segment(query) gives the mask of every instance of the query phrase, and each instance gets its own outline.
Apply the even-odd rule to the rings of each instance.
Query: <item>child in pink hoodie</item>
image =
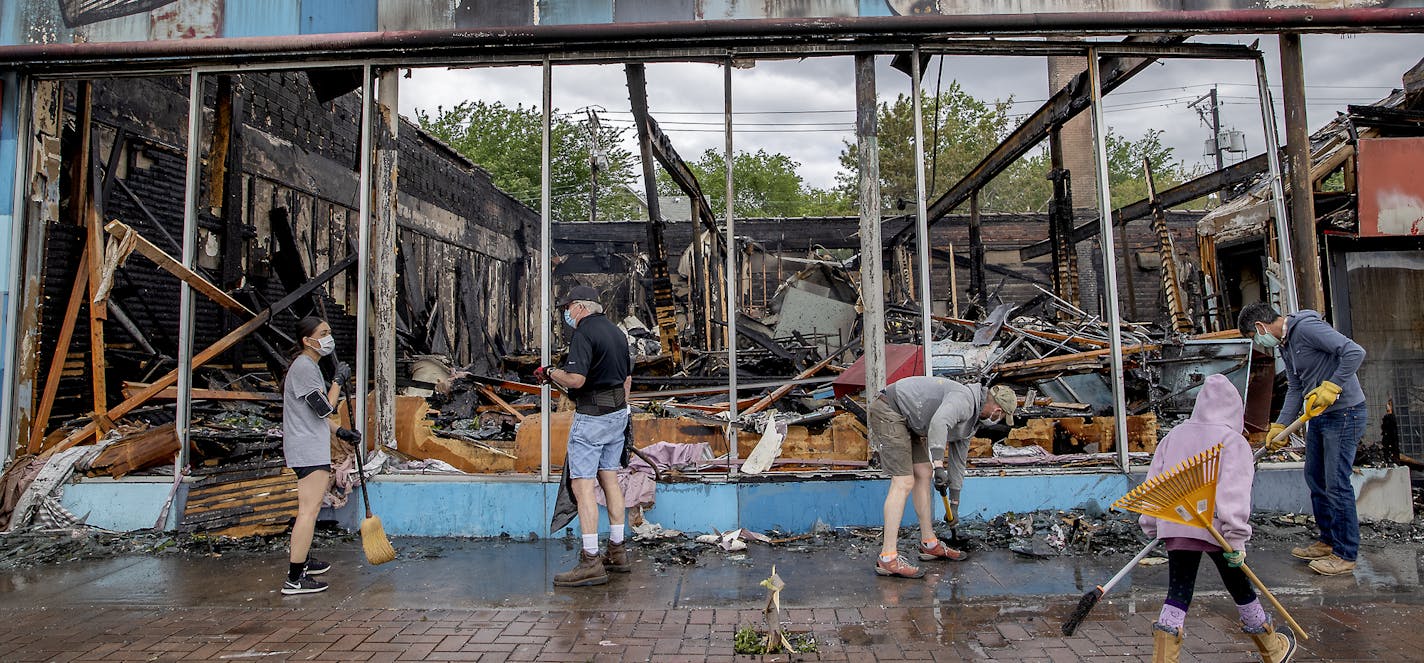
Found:
[[[1218,374],[1209,376],[1199,391],[1191,418],[1173,428],[1157,447],[1148,475],[1149,479],[1218,444],[1223,444],[1216,493],[1216,509],[1213,524],[1236,552],[1224,553],[1208,530],[1141,516],[1140,525],[1148,536],[1161,538],[1168,552],[1169,591],[1154,628],[1154,661],[1176,662],[1180,652],[1184,622],[1192,597],[1202,554],[1211,558],[1238,608],[1244,631],[1254,639],[1264,662],[1283,663],[1291,658],[1296,646],[1292,637],[1275,631],[1241,565],[1251,533],[1249,522],[1254,466],[1252,451],[1242,433],[1244,422],[1244,404],[1238,390],[1225,376]]]

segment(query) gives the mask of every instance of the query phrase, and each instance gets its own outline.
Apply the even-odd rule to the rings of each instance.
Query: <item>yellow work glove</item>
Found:
[[[1342,390],[1339,386],[1330,381],[1326,380],[1306,395],[1304,404],[1305,414],[1312,418],[1320,415],[1336,401]]]
[[[1284,424],[1276,423],[1272,423],[1269,428],[1266,440],[1266,446],[1269,452],[1276,452],[1288,446],[1289,442],[1289,436],[1281,436],[1286,427]],[[1278,435],[1282,437],[1277,439]]]

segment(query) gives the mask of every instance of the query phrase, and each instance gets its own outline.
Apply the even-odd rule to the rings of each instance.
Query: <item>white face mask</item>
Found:
[[[981,418],[979,422],[981,426],[991,426],[996,425],[1002,421],[1002,417],[997,418]]]
[[[336,346],[335,341],[333,336],[327,336],[317,340],[318,345],[317,352],[322,356],[330,356],[334,351]]]

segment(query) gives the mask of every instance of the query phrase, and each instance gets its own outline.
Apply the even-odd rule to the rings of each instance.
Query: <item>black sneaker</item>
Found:
[[[304,568],[304,574],[308,576],[314,576],[324,574],[331,568],[331,564],[317,559],[313,557],[309,557]]]
[[[328,584],[303,575],[301,578],[295,581],[289,580],[285,581],[281,590],[282,595],[290,595],[316,593],[324,591],[328,588]]]

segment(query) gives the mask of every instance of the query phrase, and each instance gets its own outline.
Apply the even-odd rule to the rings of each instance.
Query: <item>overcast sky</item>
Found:
[[[849,56],[768,62],[733,71],[734,145],[738,151],[762,149],[785,154],[801,164],[800,173],[811,186],[833,186],[844,141],[854,139],[854,97],[852,60]],[[1106,97],[1107,120],[1117,133],[1137,138],[1150,128],[1164,130],[1164,140],[1188,166],[1205,165],[1203,145],[1211,134],[1188,104],[1218,85],[1223,127],[1244,131],[1248,156],[1259,152],[1264,142],[1251,61],[1165,60],[1149,68]],[[1309,117],[1312,130],[1330,119],[1348,103],[1370,103],[1402,85],[1401,75],[1424,56],[1424,35],[1308,35],[1303,37]],[[719,66],[700,64],[650,64],[647,68],[650,108],[685,159],[692,160],[708,148],[723,149],[723,75]],[[401,86],[400,108],[406,116],[471,99],[539,106],[541,80],[539,67],[450,70],[436,69],[417,70]],[[952,56],[943,59],[943,85],[957,79],[968,92],[983,99],[1015,99],[1014,113],[1031,113],[1049,94],[1044,57],[984,57]],[[573,112],[589,106],[602,107],[604,120],[627,127],[631,118],[622,66],[558,66],[554,68],[553,105],[558,112]],[[910,91],[909,77],[890,68],[888,56],[878,61],[878,93],[882,100]],[[1277,101],[1280,96],[1277,39],[1270,35],[1260,39]],[[925,69],[924,84],[932,92],[941,66],[938,57]],[[1255,37],[1211,37],[1193,41],[1250,43]]]

